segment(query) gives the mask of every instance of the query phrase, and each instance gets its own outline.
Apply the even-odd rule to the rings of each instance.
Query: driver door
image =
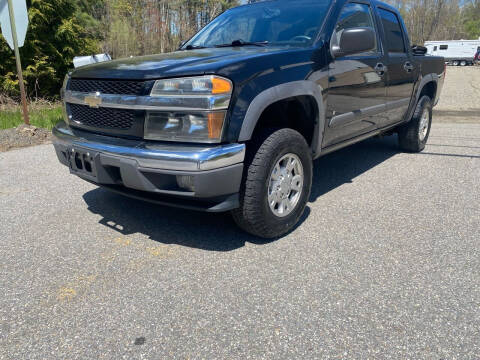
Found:
[[[338,44],[343,31],[350,28],[367,27],[373,28],[377,35],[377,44],[375,49],[367,53],[362,53],[335,59],[329,65],[329,85],[327,103],[327,128],[325,132],[323,147],[332,146],[377,129],[381,117],[385,110],[385,105],[387,101],[386,72],[385,58],[380,44],[376,22],[372,7],[367,3],[357,2],[350,2],[345,5],[337,22],[331,41],[332,45]]]

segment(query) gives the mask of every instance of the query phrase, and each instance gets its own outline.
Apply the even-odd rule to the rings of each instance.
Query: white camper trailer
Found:
[[[442,41],[429,41],[425,43],[425,46],[428,50],[427,54],[435,56],[443,56],[450,65],[461,66],[473,65],[475,55],[480,49],[480,39],[478,40],[464,40]]]

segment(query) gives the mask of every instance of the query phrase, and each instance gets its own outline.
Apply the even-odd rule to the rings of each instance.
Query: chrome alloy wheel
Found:
[[[422,143],[424,141],[428,133],[429,128],[430,116],[430,112],[428,108],[426,110],[425,108],[420,121],[419,132],[419,139]]]
[[[270,208],[274,215],[282,218],[287,216],[293,212],[298,204],[302,196],[304,181],[304,173],[302,164],[300,159],[296,154],[289,153],[281,158],[274,167],[269,179],[268,188],[268,200]]]

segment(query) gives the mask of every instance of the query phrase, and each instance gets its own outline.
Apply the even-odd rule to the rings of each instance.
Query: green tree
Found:
[[[57,97],[64,77],[68,70],[73,67],[72,62],[74,56],[89,55],[96,53],[99,49],[98,42],[98,35],[87,28],[94,26],[95,20],[83,12],[78,0],[28,0],[27,3],[30,23],[25,44],[20,50],[23,66],[27,92],[30,97],[43,97],[50,98]],[[19,92],[14,55],[4,39],[0,36],[0,93],[17,98]]]
[[[463,11],[465,15],[465,21],[464,23],[465,31],[470,39],[478,39],[480,36],[480,1],[476,0],[469,3],[465,6]]]
[[[180,41],[188,39],[221,12],[240,3],[236,0],[105,0],[105,5],[103,17],[101,23],[107,27],[102,45],[103,49],[115,58],[172,51],[176,49]]]

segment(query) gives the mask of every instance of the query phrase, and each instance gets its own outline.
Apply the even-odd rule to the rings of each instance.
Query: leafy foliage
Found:
[[[80,13],[81,9],[76,1],[66,0],[29,0],[27,3],[30,23],[25,44],[20,50],[23,66],[27,92],[30,97],[44,97],[51,98],[57,96],[65,75],[72,66],[73,56],[88,55],[95,53],[99,50],[98,35],[88,32],[88,25],[94,26],[95,20],[85,13]],[[19,94],[14,53],[8,46],[4,39],[0,36],[0,93],[15,97]]]
[[[384,0],[400,10],[404,19],[413,43],[422,44],[426,41],[433,40],[449,40],[472,39],[478,39],[480,35],[480,0]]]
[[[105,0],[102,23],[105,24],[104,31],[103,49],[115,58],[171,51],[175,50],[181,41],[186,40],[208,23],[212,19],[225,10],[240,3],[236,0]]]
[[[465,16],[465,30],[467,33],[469,38],[475,39],[480,38],[480,1],[473,1],[466,5],[464,10]]]

